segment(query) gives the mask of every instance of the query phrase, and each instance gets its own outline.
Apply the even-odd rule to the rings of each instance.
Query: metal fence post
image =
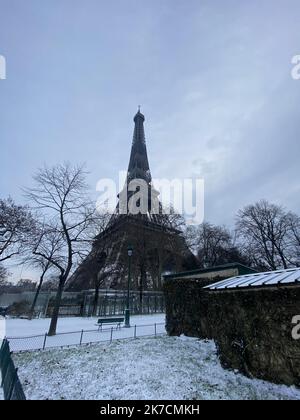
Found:
[[[134,337],[136,340],[137,336],[137,327],[135,324],[134,331]]]
[[[1,361],[0,365],[2,376],[2,380],[4,399],[7,400],[26,400],[26,398],[21,384],[18,377],[18,369],[15,368],[14,362],[11,356],[12,352],[10,352],[10,348],[8,340],[4,340],[3,346],[1,348]],[[3,352],[5,353],[3,356]]]
[[[2,380],[1,385],[3,388],[5,379],[7,373],[9,369],[9,365],[11,358],[11,353],[9,347],[7,347],[6,353],[4,358],[2,362],[1,370]]]
[[[47,297],[46,303],[44,309],[44,316],[46,319],[47,315],[48,309],[51,297],[51,292],[50,292]]]
[[[82,345],[83,337],[84,330],[81,331],[80,341],[80,345]]]
[[[104,307],[103,314],[101,315],[106,316],[107,314],[107,294],[104,298],[104,305],[103,305]]]
[[[155,338],[157,335],[157,326],[156,322],[154,326],[155,328]]]
[[[6,400],[11,400],[11,399],[14,389],[17,379],[18,376],[17,375],[18,370],[17,367],[12,375],[12,380],[11,385],[8,391],[6,396]]]
[[[117,293],[116,291],[114,296],[113,311],[113,315],[116,315],[116,305],[117,297]]]
[[[1,347],[0,356],[0,363],[1,371],[3,371],[4,363],[6,356],[7,358],[7,353],[9,353],[9,345],[7,340],[5,339],[4,339]]]
[[[47,333],[46,332],[44,339],[43,346],[43,350],[45,350],[47,337]]]
[[[111,343],[112,343],[113,337],[113,326],[111,329],[110,342]]]

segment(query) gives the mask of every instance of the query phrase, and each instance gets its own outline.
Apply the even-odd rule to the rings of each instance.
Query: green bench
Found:
[[[125,322],[124,321],[124,317],[114,317],[110,318],[104,317],[106,318],[99,318],[97,322],[98,330],[99,332],[100,328],[102,332],[102,326],[106,324],[106,325],[110,325],[117,324],[117,328],[121,329],[121,323]]]

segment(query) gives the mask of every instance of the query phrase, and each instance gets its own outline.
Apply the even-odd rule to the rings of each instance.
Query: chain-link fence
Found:
[[[94,291],[70,292],[64,292],[59,311],[60,317],[81,316],[106,316],[119,315],[123,314],[127,306],[127,290],[99,290],[97,298]],[[130,291],[129,304],[131,314],[136,315],[161,313],[165,313],[165,302],[163,293],[155,291]],[[0,298],[0,310],[2,308],[4,314],[8,313],[11,316],[21,316],[28,317],[30,308],[34,298],[35,292],[26,292],[17,294],[3,294]],[[54,309],[56,294],[55,292],[41,292],[38,297],[35,308],[35,317],[51,317]]]
[[[165,327],[165,323],[155,323],[157,324],[139,325],[133,325],[129,328],[119,328],[115,327],[89,330],[84,330],[72,332],[59,333],[54,336],[48,336],[48,334],[22,337],[9,337],[10,346],[13,352],[19,352],[41,350],[55,348],[59,348],[105,342],[111,342],[114,340],[119,340],[144,337],[155,336],[166,334]]]
[[[90,316],[94,314],[96,316],[115,316],[124,314],[127,304],[127,291],[99,291],[97,305],[95,306],[94,300],[95,298],[93,294],[86,294],[85,296],[82,316]],[[165,302],[163,293],[159,292],[148,292],[140,293],[136,291],[131,291],[129,298],[129,307],[132,315],[152,314],[165,312]]]
[[[2,343],[0,351],[0,366],[2,379],[1,383],[1,387],[3,387],[4,399],[7,400],[26,400],[26,398],[21,384],[19,379],[18,374],[11,356],[10,346],[8,340],[4,339]]]

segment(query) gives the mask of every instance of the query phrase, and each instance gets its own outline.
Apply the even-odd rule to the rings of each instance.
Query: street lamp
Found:
[[[133,254],[133,247],[130,245],[129,245],[127,250],[128,260],[128,281],[127,294],[127,298],[125,314],[125,326],[126,328],[130,328],[130,293],[131,273],[131,258]]]

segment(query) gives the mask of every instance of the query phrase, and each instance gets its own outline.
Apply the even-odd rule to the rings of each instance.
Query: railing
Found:
[[[59,313],[60,317],[67,316],[102,316],[123,315],[127,305],[127,290],[99,290],[98,297],[98,303],[96,309],[94,304],[95,298],[94,291],[72,292],[64,292]],[[141,292],[132,290],[130,293],[130,309],[132,315],[152,314],[165,312],[165,302],[163,293],[155,291],[145,291]],[[23,303],[23,308],[11,313],[13,316],[27,315],[34,298],[35,292],[28,292],[16,294],[5,294],[0,297],[0,306],[6,307],[10,306],[10,310],[13,310],[13,304]],[[53,312],[56,294],[55,292],[41,292],[36,303],[35,311],[37,317],[51,317]]]
[[[24,392],[18,376],[17,369],[14,364],[13,360],[11,356],[10,346],[8,340],[4,338],[0,351],[0,366],[2,379],[1,383],[1,387],[3,387],[4,399],[7,400],[26,400]]]
[[[159,292],[144,292],[141,299],[139,292],[133,291],[130,293],[129,306],[132,315],[163,313],[165,312],[165,306],[164,295]],[[94,315],[99,316],[106,316],[123,315],[127,304],[127,295],[126,291],[102,291],[99,292],[97,308]],[[93,307],[94,295],[86,295],[82,315],[85,316],[92,316],[94,308]]]
[[[111,342],[114,340],[122,340],[127,339],[162,335],[166,334],[165,327],[165,323],[155,323],[157,324],[143,325],[135,325],[128,328],[124,327],[120,329],[115,327],[103,329],[100,331],[99,329],[75,331],[73,332],[59,333],[54,336],[48,336],[47,334],[22,337],[14,337],[6,338],[9,340],[11,349],[15,352],[35,351],[48,349],[59,348],[97,343]]]

